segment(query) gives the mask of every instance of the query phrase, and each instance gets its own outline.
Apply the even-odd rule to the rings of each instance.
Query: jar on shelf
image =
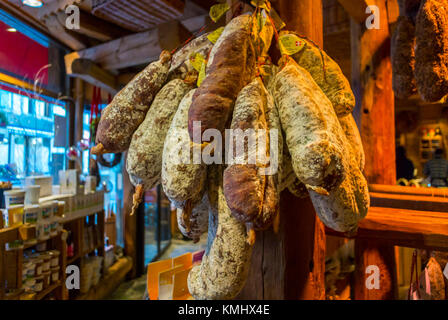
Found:
[[[39,257],[36,257],[32,259],[32,260],[35,266],[35,274],[36,276],[40,276],[42,274],[43,270],[43,259]]]
[[[59,273],[60,267],[58,266],[54,267],[52,267],[51,270],[51,283],[57,283],[55,282],[59,281]]]
[[[11,206],[7,209],[8,211],[9,221],[9,225],[10,227],[19,226],[23,224],[24,208],[24,206],[22,205],[13,205],[15,206]]]
[[[41,205],[42,209],[42,218],[44,219],[48,219],[52,217],[53,215],[54,206],[53,208],[53,202],[46,202]]]
[[[59,265],[59,261],[60,251],[56,250],[52,250],[47,253],[50,255],[50,267],[58,267]]]
[[[24,211],[24,223],[35,224],[37,224],[38,220],[41,215],[41,207],[38,205],[28,205],[30,206],[25,206]]]
[[[47,253],[46,253],[39,254],[43,261],[42,264],[42,273],[48,272],[50,270],[50,266],[51,256]]]
[[[49,270],[47,271],[42,273],[43,281],[43,288],[45,289],[49,287],[51,282],[50,283],[51,275],[51,271]]]
[[[33,288],[33,291],[37,293],[42,291],[44,288],[44,278],[42,275],[40,276],[35,277],[35,284]]]

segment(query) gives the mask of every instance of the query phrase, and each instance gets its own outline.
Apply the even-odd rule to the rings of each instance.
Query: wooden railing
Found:
[[[366,218],[360,222],[358,232],[353,236],[357,241],[366,244],[371,248],[389,246],[396,246],[426,249],[440,251],[448,251],[448,189],[418,188],[384,185],[370,185],[371,207]],[[369,251],[364,245],[362,251],[356,250],[356,270],[354,280],[354,291],[357,299],[368,299],[372,297],[382,297],[397,298],[396,281],[396,266],[395,257],[391,256],[387,259],[388,263],[380,266],[381,276],[381,288],[371,290],[387,290],[392,291],[370,295],[366,290],[365,282],[368,275],[364,269],[369,265]],[[326,228],[327,234],[344,237],[348,236]],[[376,253],[381,250],[371,250]]]

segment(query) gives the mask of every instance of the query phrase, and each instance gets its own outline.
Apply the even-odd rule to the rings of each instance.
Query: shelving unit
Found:
[[[6,251],[6,244],[21,239],[19,230],[20,226],[10,228],[0,229],[0,300],[7,299],[17,300],[22,292],[22,273],[23,251],[47,241],[47,248],[55,249],[60,251],[59,262],[60,270],[59,281],[50,285],[35,296],[34,299],[39,300],[43,299],[51,293],[54,293],[56,298],[62,300],[66,300],[70,298],[69,292],[65,285],[66,277],[65,271],[67,266],[73,264],[78,265],[81,269],[84,257],[96,254],[98,256],[103,257],[102,276],[102,280],[104,278],[106,271],[104,267],[104,228],[105,214],[103,208],[103,200],[93,206],[73,211],[65,212],[63,217],[59,218],[58,221],[63,227],[63,231],[44,240],[39,240],[31,244],[25,245],[21,248],[10,251]],[[99,235],[93,248],[85,248],[83,237],[86,226],[93,226],[96,221],[97,234]],[[75,256],[67,258],[67,230],[71,230],[73,236],[75,248]],[[9,277],[13,279],[15,275],[15,286],[11,292],[6,293],[6,279]],[[40,199],[42,202],[67,198],[67,195],[58,195]],[[16,274],[11,276],[11,272],[7,272],[12,269],[16,270]],[[75,294],[72,298],[76,298],[80,294]],[[13,260],[14,265],[7,265]],[[100,199],[104,199],[101,195]]]

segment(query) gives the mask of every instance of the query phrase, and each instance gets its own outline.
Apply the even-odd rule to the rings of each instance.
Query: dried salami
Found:
[[[244,148],[238,148],[238,142],[233,141],[236,151],[224,173],[224,192],[229,208],[237,220],[246,224],[250,233],[249,241],[254,242],[253,230],[265,230],[271,226],[278,212],[279,206],[279,177],[278,170],[281,166],[281,158],[283,145],[278,114],[271,96],[265,88],[261,79],[256,78],[240,92],[236,101],[231,128],[237,140],[242,141],[247,135],[248,139],[244,139]],[[274,149],[270,149],[271,145],[275,145]],[[238,130],[241,135],[237,134]]]
[[[363,219],[367,214],[370,203],[367,181],[361,172],[353,154],[350,158],[350,164],[349,169],[343,182],[335,189],[329,192],[327,196],[319,194],[311,190],[309,191],[312,202],[317,213],[322,222],[328,227],[336,231],[352,233],[357,230],[359,221]],[[351,151],[347,144],[347,152]]]
[[[403,99],[409,97],[417,92],[416,82],[414,77],[415,61],[415,27],[410,18],[399,16],[397,23],[396,28],[392,37],[392,47],[391,54],[393,73],[393,89],[397,97]]]
[[[169,52],[163,51],[160,56],[159,60],[150,64],[116,95],[111,103],[105,109],[102,113],[100,121],[98,126],[96,138],[96,146],[91,150],[93,154],[118,153],[127,150],[131,142],[132,136],[139,126],[144,120],[147,112],[154,98],[167,79],[169,69],[171,60],[171,56]]]
[[[416,27],[416,45],[415,54],[416,58],[415,71],[415,75],[418,91],[424,100],[432,102],[438,101],[448,94],[448,0],[422,0],[417,18]]]
[[[344,134],[331,103],[307,71],[299,66],[293,60],[287,60],[283,69],[276,75],[271,88],[280,116],[282,127],[286,135],[287,145],[292,158],[293,169],[300,181],[304,183],[308,189],[312,189],[323,194],[335,188],[344,180],[347,167],[347,161],[344,154],[343,142]]]
[[[194,87],[195,77],[186,81],[176,79],[171,81],[162,88],[156,96],[147,114],[145,119],[134,134],[128,151],[127,168],[131,182],[135,186],[142,184],[145,189],[151,189],[157,185],[160,181],[162,166],[162,157],[165,139],[175,114],[182,99]]]
[[[208,230],[209,216],[209,203],[208,194],[205,192],[201,202],[192,209],[189,221],[185,221],[185,215],[182,209],[177,209],[177,218],[179,229],[183,235],[194,240],[194,242],[198,242],[201,236]]]
[[[200,147],[190,147],[190,139],[188,133],[188,113],[195,90],[190,91],[182,100],[172,122],[167,134],[163,151],[161,182],[165,193],[170,200],[179,208],[183,209],[187,204],[192,207],[201,200],[204,190],[207,172],[206,167],[200,159],[195,159],[194,153],[198,150],[200,156]]]
[[[213,43],[208,39],[209,33],[207,33],[193,40],[187,44],[181,49],[173,55],[171,66],[169,72],[169,79],[174,79],[176,78],[185,79],[188,73],[192,72],[195,70],[192,65],[190,58],[196,54],[200,54],[206,58],[210,52],[213,47]]]
[[[359,166],[360,171],[363,171],[365,166],[365,155],[360,134],[356,122],[351,114],[344,117],[339,118],[339,121],[347,139],[352,151],[353,156],[354,155]]]
[[[206,77],[194,95],[192,104],[189,111],[189,132],[191,140],[194,141],[194,126],[195,122],[200,122],[201,134],[207,129],[216,129],[222,132],[225,128],[233,109],[235,101],[240,90],[254,78],[256,70],[256,62],[255,51],[251,35],[252,23],[252,17],[247,15],[243,15],[233,19],[225,28],[222,34],[213,48],[210,55],[209,64]]]
[[[246,231],[244,225],[236,220],[228,207],[224,196],[222,183],[222,169],[220,165],[212,165],[209,169],[209,186],[208,190],[210,198],[210,215],[211,227],[209,227],[208,242],[208,247],[202,261],[201,265],[193,267],[189,274],[188,281],[188,286],[190,294],[197,300],[223,300],[232,299],[236,297],[245,285],[250,266],[250,261],[252,253],[252,247],[246,241]]]
[[[305,44],[301,51],[291,56],[302,68],[307,70],[315,81],[326,95],[333,105],[337,115],[340,117],[352,113],[356,103],[354,95],[351,89],[350,84],[337,63],[322,50],[318,48],[305,39],[301,39]]]

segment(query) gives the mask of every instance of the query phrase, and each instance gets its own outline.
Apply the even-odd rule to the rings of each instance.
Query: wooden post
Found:
[[[243,299],[271,299],[275,300],[288,299],[302,299],[306,300],[317,299],[325,299],[324,275],[325,271],[325,234],[324,227],[317,217],[310,199],[301,200],[296,198],[287,191],[281,194],[280,225],[279,234],[274,234],[271,230],[261,233],[257,233],[257,240],[254,250],[250,275],[245,288],[238,298]],[[280,0],[273,4],[286,24],[288,30],[293,30],[309,38],[322,47],[323,37],[322,2],[314,0]]]
[[[390,57],[390,32],[386,0],[371,1],[380,8],[380,29],[367,29],[364,22],[360,23],[351,19],[352,72],[352,87],[356,96],[357,104],[354,114],[361,132],[366,158],[365,174],[369,183],[388,184],[395,184],[395,139],[394,116],[394,96],[392,88],[392,71]],[[394,299],[397,295],[394,247],[383,244],[379,239],[374,241],[356,240],[356,269],[354,279],[354,298],[358,300]],[[371,265],[379,266],[381,272],[380,283],[380,289],[367,289],[366,284],[366,268]]]

